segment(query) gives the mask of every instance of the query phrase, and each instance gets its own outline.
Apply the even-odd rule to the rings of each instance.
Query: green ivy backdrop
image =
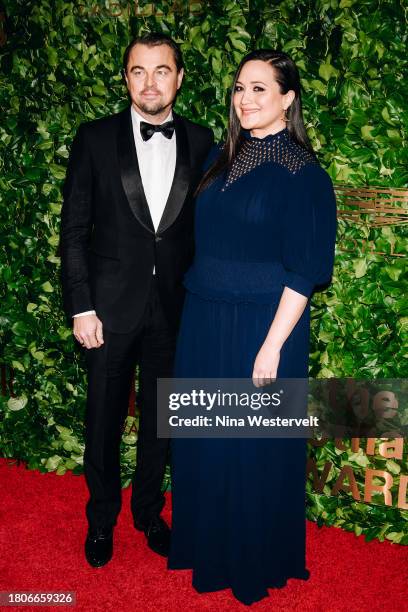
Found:
[[[308,132],[323,164],[334,180],[355,185],[407,186],[408,180],[406,137],[408,124],[407,23],[407,6],[397,0],[276,0],[189,2],[185,1],[137,2],[38,0],[9,0],[3,3],[7,19],[0,43],[2,121],[0,128],[1,191],[0,212],[0,320],[1,362],[14,369],[14,397],[1,396],[0,444],[2,456],[26,460],[29,467],[63,474],[67,470],[82,473],[83,438],[82,434],[85,394],[84,366],[62,312],[59,275],[60,261],[57,255],[62,187],[71,141],[80,122],[121,110],[129,102],[120,74],[122,53],[132,35],[156,29],[170,33],[181,44],[188,70],[176,107],[180,113],[213,128],[217,141],[222,139],[226,124],[228,97],[234,71],[243,54],[256,47],[269,46],[289,52],[301,70]],[[311,377],[403,377],[407,372],[407,305],[402,296],[408,294],[405,260],[390,254],[406,255],[406,232],[404,226],[391,226],[381,229],[351,227],[340,219],[333,286],[313,299]],[[385,506],[380,495],[372,504],[356,503],[346,492],[335,496],[314,494],[308,482],[308,518],[365,534],[367,539],[378,538],[408,544],[408,512]],[[377,455],[368,459],[360,453],[337,450],[330,441],[324,447],[310,450],[320,469],[328,459],[334,464],[323,492],[329,495],[341,465],[352,465],[362,492],[365,466],[391,470],[394,480],[392,495],[396,498],[400,473],[408,473],[407,446],[403,461],[390,463]],[[134,464],[136,437],[129,417],[129,429],[123,440],[123,486],[129,484]],[[388,255],[378,255],[358,247],[363,237]],[[357,238],[354,253],[342,250],[346,238]]]

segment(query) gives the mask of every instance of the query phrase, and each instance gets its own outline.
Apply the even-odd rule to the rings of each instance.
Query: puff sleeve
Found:
[[[328,174],[320,165],[312,163],[305,166],[292,177],[288,189],[286,206],[284,214],[281,241],[281,254],[284,271],[284,285],[309,298],[316,286],[324,285],[330,282],[334,264],[335,245],[337,225],[337,215],[335,195],[332,182]]]

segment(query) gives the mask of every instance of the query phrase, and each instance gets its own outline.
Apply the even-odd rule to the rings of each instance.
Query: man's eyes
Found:
[[[141,77],[141,76],[145,75],[145,72],[140,70],[133,70],[133,74],[137,77]],[[162,77],[166,76],[168,73],[168,71],[166,70],[160,70],[156,71],[156,74]]]

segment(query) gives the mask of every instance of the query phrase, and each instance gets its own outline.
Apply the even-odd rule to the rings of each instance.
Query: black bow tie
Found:
[[[155,125],[142,121],[140,123],[140,130],[142,138],[145,141],[149,140],[155,132],[162,132],[166,138],[171,139],[175,128],[173,120],[164,123],[159,125]]]

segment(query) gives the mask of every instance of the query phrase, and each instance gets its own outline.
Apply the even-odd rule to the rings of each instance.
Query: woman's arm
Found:
[[[267,335],[254,363],[253,378],[255,385],[266,384],[276,378],[282,347],[301,317],[310,296],[316,286],[323,285],[330,281],[334,264],[335,243],[337,224],[336,202],[332,183],[327,173],[319,165],[311,165],[302,169],[292,180],[287,197],[287,205],[282,221],[282,236],[281,259],[285,270],[284,287],[279,305]]]
[[[304,311],[308,298],[301,294],[285,286],[280,300],[279,305],[266,338],[258,354],[254,364],[253,379],[255,386],[261,386],[264,384],[269,384],[271,380],[276,379],[280,356],[280,351],[284,343],[287,339]]]

